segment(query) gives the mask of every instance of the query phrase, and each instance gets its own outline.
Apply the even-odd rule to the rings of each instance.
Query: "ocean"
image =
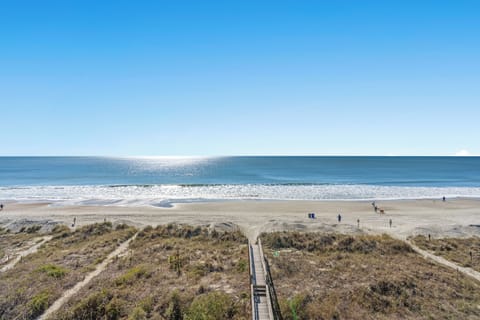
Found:
[[[154,206],[170,206],[174,203],[202,201],[245,200],[350,200],[413,199],[451,197],[480,197],[480,157],[338,157],[334,156],[304,157],[153,157],[133,158],[89,157],[0,157],[0,201],[12,200],[23,202],[49,201],[61,205],[81,204],[85,205]]]

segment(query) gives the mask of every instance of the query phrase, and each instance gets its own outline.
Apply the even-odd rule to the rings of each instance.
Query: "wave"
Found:
[[[75,186],[35,186],[9,187],[0,187],[0,199],[24,202],[51,202],[57,205],[88,205],[111,206],[145,206],[168,207],[175,203],[210,201],[249,200],[383,200],[406,199],[417,199],[449,197],[480,197],[480,187],[423,187],[401,186],[363,185],[305,184],[197,184],[193,185],[109,185],[95,186],[91,185]]]

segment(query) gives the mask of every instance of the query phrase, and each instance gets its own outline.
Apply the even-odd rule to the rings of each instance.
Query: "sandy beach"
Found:
[[[46,203],[36,203],[26,204],[10,202],[0,214],[0,225],[16,230],[26,225],[41,224],[47,227],[59,222],[71,225],[75,216],[77,226],[107,220],[116,223],[123,222],[138,226],[165,224],[174,222],[195,225],[214,225],[220,228],[240,228],[252,241],[262,232],[289,230],[377,234],[386,233],[398,238],[405,238],[411,235],[422,234],[430,234],[435,237],[465,237],[475,235],[480,236],[480,199],[449,199],[445,201],[431,200],[409,200],[381,201],[376,203],[379,208],[385,210],[385,214],[375,213],[370,201],[231,201],[176,204],[173,208],[141,207],[95,206],[62,206]],[[316,213],[316,219],[308,219],[308,212]],[[336,219],[339,213],[342,217],[341,223]],[[391,218],[392,226],[388,225]]]

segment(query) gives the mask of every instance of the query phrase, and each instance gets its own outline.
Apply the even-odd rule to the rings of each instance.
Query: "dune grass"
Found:
[[[30,228],[21,232],[13,233],[6,229],[0,227],[0,267],[7,263],[15,257],[17,253],[27,249],[35,244],[35,240],[41,236],[37,233],[38,229],[34,228]]]
[[[271,266],[272,274],[284,319],[480,319],[480,283],[446,268],[427,261],[414,252],[407,244],[386,236],[353,236],[334,234],[327,235],[316,233],[278,232],[261,236],[266,254]]]
[[[61,312],[53,315],[52,319],[209,319],[250,319],[248,256],[247,239],[238,232],[217,232],[206,228],[174,225],[167,226],[146,227],[131,244],[127,254],[114,260],[108,268],[65,304]]]
[[[34,319],[59,297],[63,291],[71,287],[83,279],[84,275],[93,269],[97,263],[103,259],[121,243],[133,235],[136,229],[122,225],[115,228],[109,223],[103,223],[83,227],[73,232],[65,227],[56,227],[53,232],[54,238],[40,247],[38,251],[25,257],[12,269],[0,274],[0,319]]]
[[[480,237],[460,238],[448,238],[432,239],[428,240],[428,237],[421,235],[411,238],[412,242],[422,249],[424,249],[464,267],[468,267],[480,272]]]

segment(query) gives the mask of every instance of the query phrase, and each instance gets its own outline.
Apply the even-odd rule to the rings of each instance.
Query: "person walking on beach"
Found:
[[[338,214],[337,218],[339,223],[340,223],[342,218],[340,214]]]
[[[3,210],[4,205],[2,204],[0,204],[0,211]]]
[[[446,201],[446,197],[444,196],[443,195],[442,201],[445,202]]]
[[[357,219],[357,228],[360,228],[360,219]]]
[[[389,221],[390,229],[392,226],[392,219],[390,219]]]

